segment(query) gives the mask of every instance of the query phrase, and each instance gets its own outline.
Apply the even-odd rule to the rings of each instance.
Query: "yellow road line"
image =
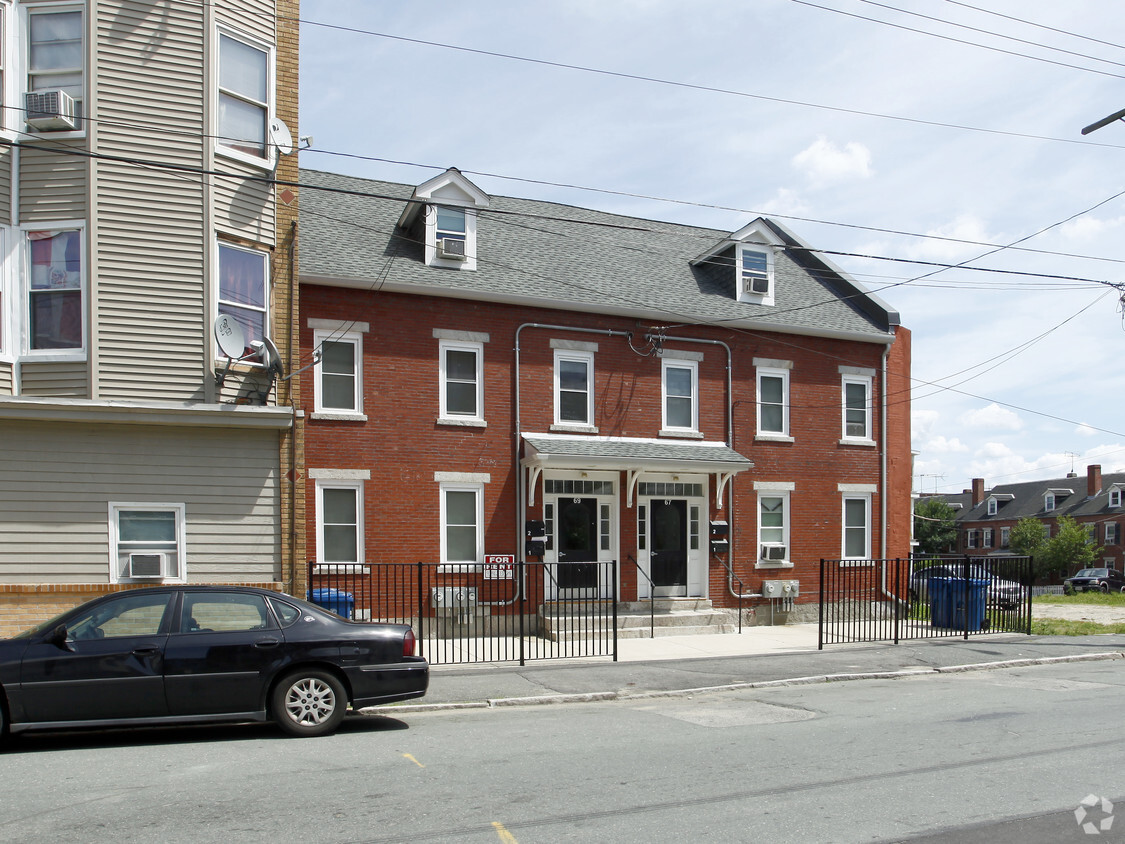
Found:
[[[518,844],[517,840],[500,822],[493,822],[492,824],[498,834],[499,840],[505,844]]]
[[[413,755],[408,753],[403,753],[403,757],[413,762],[421,768],[425,768],[425,766],[416,759]]]

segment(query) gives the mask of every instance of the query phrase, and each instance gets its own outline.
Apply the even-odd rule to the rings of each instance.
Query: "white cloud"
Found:
[[[1075,433],[1084,437],[1092,437],[1097,435],[1098,431],[1086,423],[1082,423],[1075,428]]]
[[[763,211],[768,214],[777,215],[787,215],[792,216],[806,214],[810,211],[807,205],[796,191],[788,188],[778,188],[774,196],[763,204]]]
[[[791,163],[798,170],[815,186],[823,186],[856,179],[866,179],[873,175],[870,149],[857,142],[849,142],[842,149],[822,135],[809,146],[793,157]]]
[[[984,221],[974,215],[963,213],[950,222],[938,227],[929,229],[926,233],[926,239],[916,242],[908,251],[909,256],[920,259],[954,263],[974,256],[982,251],[982,247],[971,244],[999,242],[999,238],[990,234]],[[971,241],[968,244],[958,241]]]
[[[1023,423],[1015,412],[993,403],[986,407],[968,411],[962,414],[959,421],[967,427],[1003,431],[1020,431],[1023,427]],[[988,443],[983,447],[987,449],[1000,445],[996,443]]]
[[[968,446],[964,444],[957,438],[950,439],[943,436],[937,436],[925,442],[923,446],[923,450],[928,453],[946,454],[955,453],[964,453],[970,450]]]
[[[1084,216],[1068,222],[1059,227],[1060,234],[1069,240],[1081,242],[1088,242],[1105,235],[1114,229],[1119,228],[1125,223],[1125,217],[1120,217],[1109,219],[1101,219],[1089,216]]]

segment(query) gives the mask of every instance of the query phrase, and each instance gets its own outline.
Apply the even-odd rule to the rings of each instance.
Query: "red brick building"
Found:
[[[909,335],[893,311],[775,222],[761,218],[734,233],[632,218],[545,202],[487,195],[454,169],[416,187],[304,170],[301,230],[302,360],[314,364],[303,373],[308,553],[319,563],[439,562],[450,570],[472,572],[494,553],[551,563],[619,560],[620,597],[693,597],[730,607],[736,593],[757,594],[766,579],[799,580],[803,599],[814,600],[819,559],[907,556],[910,549]],[[609,596],[603,566],[558,566],[553,590]],[[527,531],[544,537],[543,546],[526,546]]]

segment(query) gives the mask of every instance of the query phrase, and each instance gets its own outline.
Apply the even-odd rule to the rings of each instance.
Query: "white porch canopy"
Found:
[[[534,506],[538,481],[544,469],[627,472],[626,506],[632,507],[635,488],[641,475],[647,473],[676,474],[713,474],[715,478],[715,507],[721,509],[724,491],[735,475],[754,466],[750,460],[723,443],[678,441],[635,438],[592,436],[575,437],[553,434],[521,433],[525,447],[521,465],[528,470],[528,506]]]

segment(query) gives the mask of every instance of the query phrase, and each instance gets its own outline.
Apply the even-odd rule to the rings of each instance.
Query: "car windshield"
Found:
[[[14,639],[21,639],[30,638],[44,632],[52,629],[61,623],[63,616],[69,614],[72,610],[67,611],[49,619],[33,627],[27,629],[13,636]]]
[[[1086,577],[1090,578],[1105,577],[1109,574],[1107,569],[1084,569],[1080,571],[1074,577]]]

